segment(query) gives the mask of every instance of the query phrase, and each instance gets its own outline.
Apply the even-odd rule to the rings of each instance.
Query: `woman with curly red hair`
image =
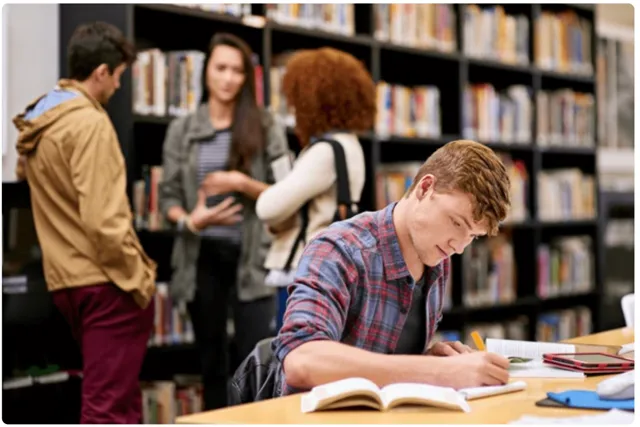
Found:
[[[365,159],[356,133],[369,130],[373,127],[376,111],[376,97],[375,84],[363,64],[350,54],[331,48],[297,51],[288,61],[282,84],[286,104],[295,118],[295,131],[302,149],[292,169],[284,178],[261,193],[256,205],[256,212],[259,218],[267,224],[274,237],[264,266],[271,271],[267,279],[267,284],[283,288],[288,285],[306,242],[337,219],[344,219],[357,210],[355,206],[360,200],[365,180]],[[338,171],[336,167],[334,149],[339,150],[338,158],[343,157],[346,164],[346,178],[343,188],[350,203],[338,206]],[[338,147],[322,142],[332,140]]]

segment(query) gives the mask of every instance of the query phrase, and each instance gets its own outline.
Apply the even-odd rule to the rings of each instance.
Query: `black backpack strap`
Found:
[[[327,142],[332,146],[334,154],[334,161],[337,178],[337,204],[338,208],[334,220],[343,220],[351,217],[354,213],[352,208],[353,204],[350,193],[348,171],[344,149],[340,143],[334,139],[323,138],[314,143]]]
[[[295,254],[299,245],[301,244],[304,246],[306,243],[306,234],[308,226],[309,218],[309,200],[300,208],[301,222],[301,227],[299,232],[293,244],[288,258],[283,270],[289,272]]]

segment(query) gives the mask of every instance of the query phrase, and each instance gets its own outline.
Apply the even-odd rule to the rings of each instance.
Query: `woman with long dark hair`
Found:
[[[173,298],[187,302],[201,356],[205,409],[219,408],[227,405],[228,352],[227,323],[229,305],[233,312],[235,335],[240,361],[246,356],[258,341],[272,334],[271,326],[275,313],[274,290],[264,286],[266,272],[263,265],[271,241],[255,212],[256,198],[274,181],[271,163],[289,153],[285,132],[267,112],[257,105],[254,68],[251,49],[244,41],[230,34],[218,33],[213,37],[207,54],[203,79],[204,101],[194,113],[174,120],[169,127],[163,149],[164,176],[160,188],[160,206],[164,215],[177,229],[172,258],[173,275],[170,288]]]

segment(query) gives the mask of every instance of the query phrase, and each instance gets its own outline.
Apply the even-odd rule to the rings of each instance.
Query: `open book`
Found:
[[[500,339],[486,338],[486,350],[510,358],[522,358],[526,361],[519,363],[511,362],[510,369],[510,378],[584,378],[584,373],[566,370],[558,368],[543,363],[543,354],[550,353],[601,352],[614,355],[618,355],[622,350],[622,346],[614,346],[558,343],[524,341]]]
[[[372,381],[362,378],[350,378],[315,387],[301,398],[301,411],[305,413],[323,410],[336,409],[348,407],[366,407],[378,410],[385,411],[401,405],[415,405],[430,406],[469,412],[470,408],[467,401],[480,398],[523,390],[527,387],[525,382],[519,381],[500,386],[491,386],[462,389],[457,391],[452,388],[442,387],[416,383],[396,383],[380,388]]]

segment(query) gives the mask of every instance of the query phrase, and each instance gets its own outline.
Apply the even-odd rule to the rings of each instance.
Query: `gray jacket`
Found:
[[[163,179],[159,186],[159,201],[162,214],[166,216],[169,209],[173,206],[181,206],[188,212],[192,211],[197,201],[198,180],[197,173],[198,158],[197,141],[213,137],[215,132],[209,118],[208,105],[202,104],[197,111],[185,117],[177,118],[169,125],[163,148]],[[243,233],[236,285],[239,299],[243,301],[250,301],[275,294],[273,289],[264,285],[267,271],[263,265],[271,240],[264,226],[255,213],[255,201],[243,196]],[[170,289],[172,297],[179,300],[192,301],[195,293],[196,285],[196,268],[200,247],[200,237],[186,231],[176,235],[171,258],[173,273]],[[268,183],[274,183],[271,162],[288,152],[288,145],[284,128],[278,125],[269,112],[263,111],[263,125],[266,130],[266,146],[264,151],[257,154],[252,163],[251,175],[254,179]]]

